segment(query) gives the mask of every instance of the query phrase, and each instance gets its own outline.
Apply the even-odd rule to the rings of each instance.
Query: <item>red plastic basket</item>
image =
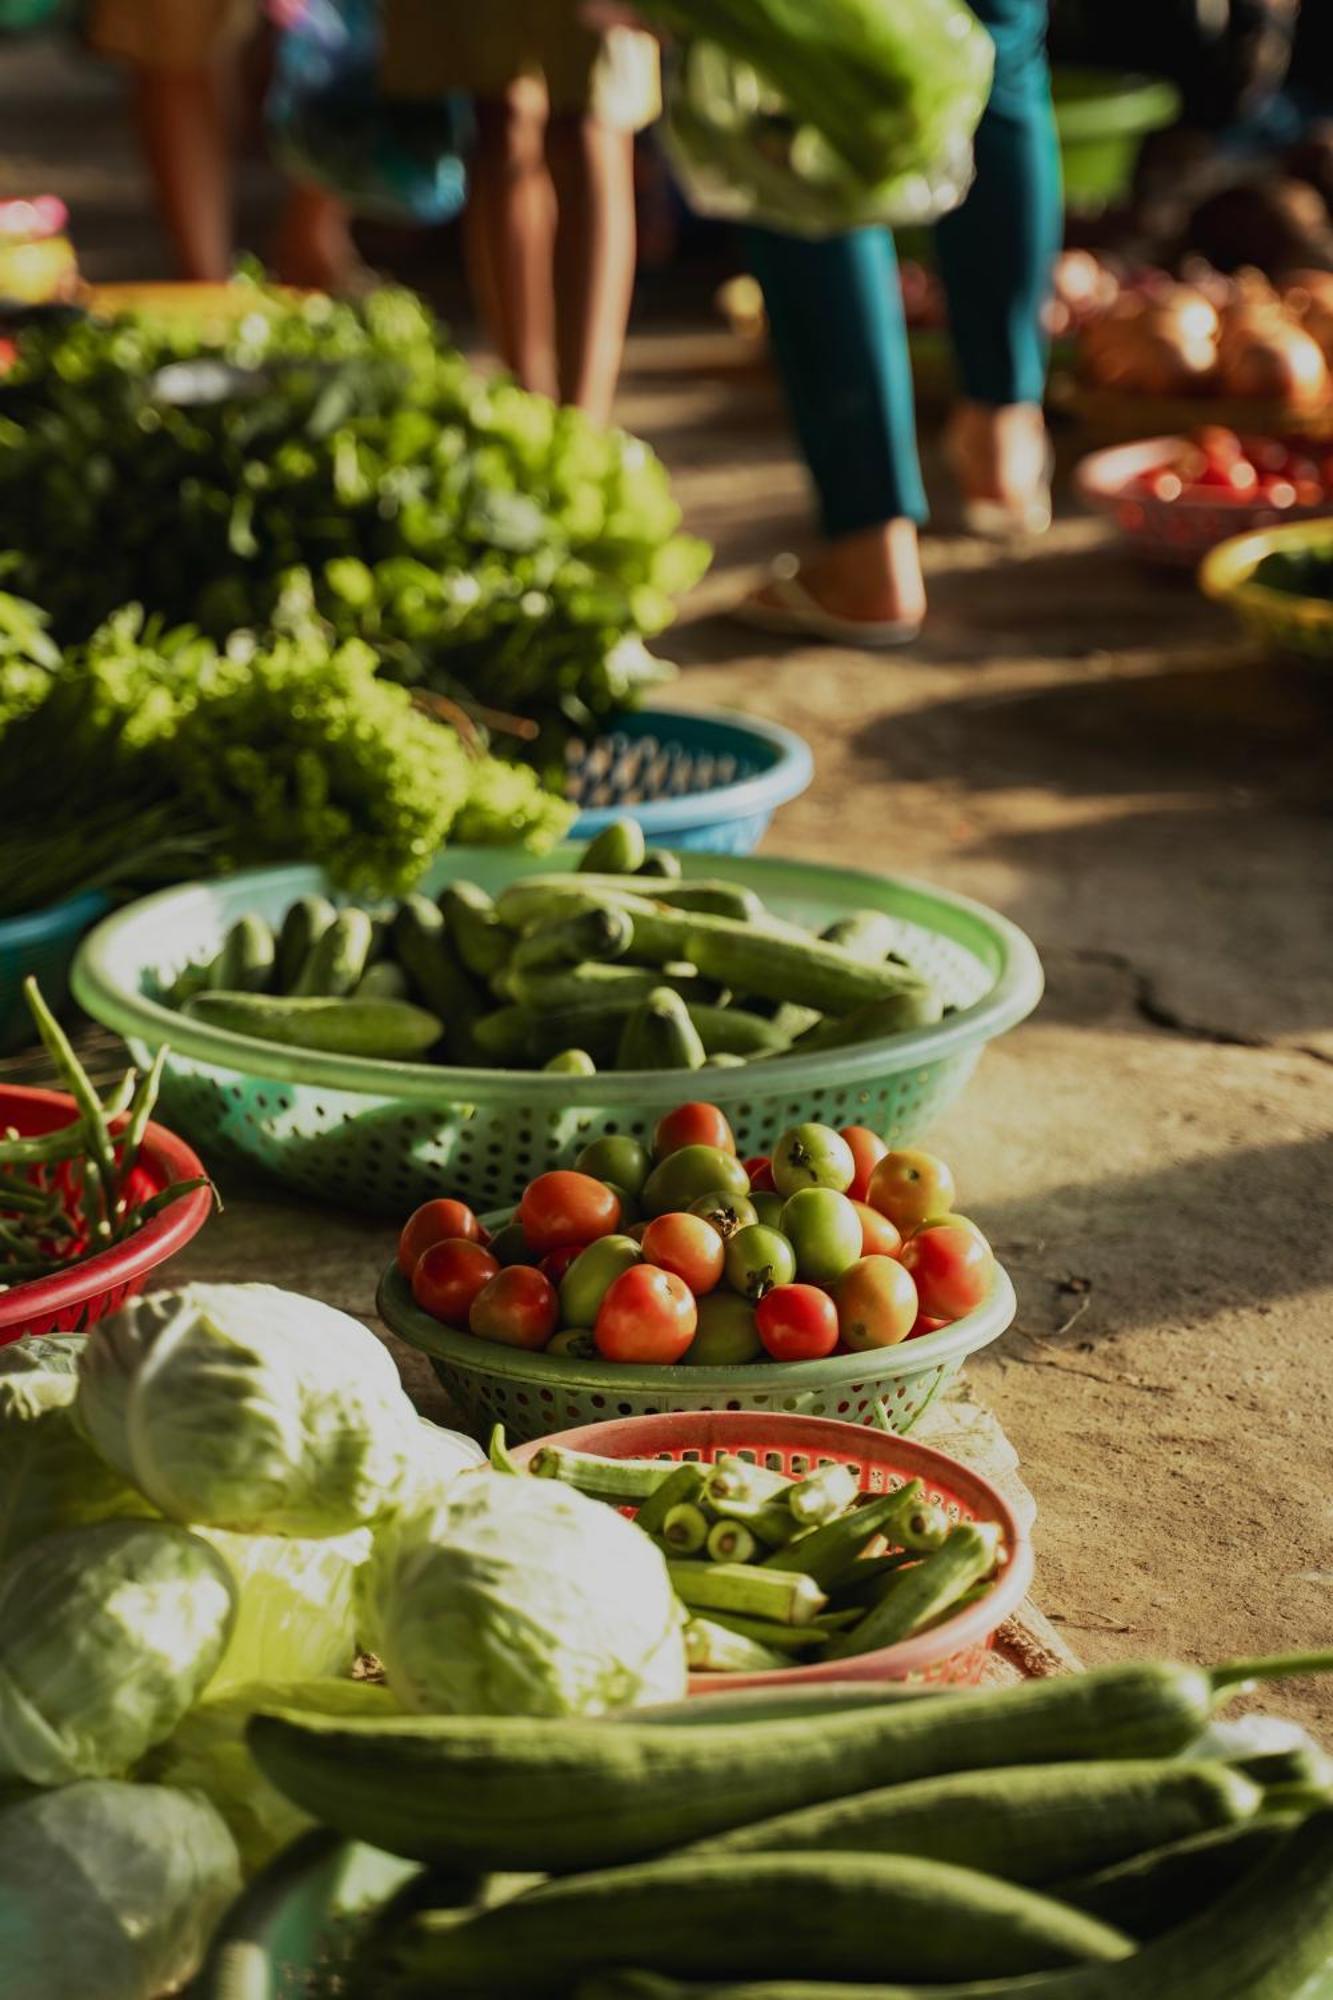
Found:
[[[84,1330],[142,1287],[144,1280],[192,1239],[210,1215],[212,1196],[202,1188],[172,1204],[125,1241],[53,1277],[18,1284],[0,1294],[0,1346],[23,1335]],[[205,1170],[193,1150],[163,1126],[149,1122],[129,1190],[133,1199],[142,1200],[178,1181],[200,1177]],[[66,1094],[36,1088],[0,1086],[0,1130],[13,1128],[22,1136],[38,1136],[68,1124],[76,1114],[72,1099]]]
[[[953,1520],[993,1521],[999,1525],[1008,1560],[989,1596],[931,1630],[905,1642],[846,1660],[753,1674],[691,1674],[692,1694],[843,1681],[893,1681],[964,1685],[979,1683],[997,1628],[1020,1606],[1031,1584],[1034,1562],[1030,1539],[1001,1494],[989,1481],[948,1455],[902,1437],[828,1419],[756,1412],[700,1412],[645,1416],[567,1430],[518,1448],[513,1456],[523,1464],[546,1442],[616,1458],[665,1458],[710,1463],[729,1453],[798,1477],[828,1462],[847,1465],[856,1471],[863,1493],[882,1493],[920,1477],[930,1499],[945,1507]]]

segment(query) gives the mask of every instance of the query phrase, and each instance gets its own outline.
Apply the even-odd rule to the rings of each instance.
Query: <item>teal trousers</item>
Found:
[[[752,227],[746,231],[749,265],[763,289],[775,356],[800,442],[817,491],[824,533],[837,538],[900,516],[924,521],[928,508],[917,454],[911,369],[893,238],[887,229],[861,230],[822,240],[799,239]],[[1048,356],[1041,318],[1063,229],[1059,158],[1046,52],[1047,0],[969,0],[996,43],[993,90],[975,140],[976,178],[964,202],[935,227],[937,257],[946,291],[961,392],[970,399],[996,406],[1042,399]]]

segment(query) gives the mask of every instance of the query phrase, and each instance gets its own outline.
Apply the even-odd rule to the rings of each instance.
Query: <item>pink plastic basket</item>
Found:
[[[1135,482],[1143,475],[1172,466],[1189,446],[1186,437],[1162,436],[1100,450],[1081,460],[1074,477],[1083,502],[1112,519],[1130,549],[1142,559],[1155,564],[1191,568],[1212,548],[1243,531],[1321,517],[1333,512],[1333,499],[1308,507],[1276,508],[1264,501],[1210,500],[1190,491],[1173,500],[1162,500],[1140,490]]]
[[[843,1681],[884,1681],[974,1685],[980,1681],[996,1630],[1022,1603],[1031,1584],[1034,1564],[1031,1542],[1004,1498],[990,1482],[950,1456],[899,1436],[827,1419],[767,1413],[721,1411],[644,1416],[568,1430],[518,1448],[513,1455],[523,1464],[545,1443],[615,1458],[663,1458],[709,1463],[728,1453],[798,1477],[828,1462],[852,1467],[864,1493],[883,1493],[920,1477],[930,1499],[945,1507],[953,1520],[994,1521],[1000,1528],[1008,1560],[987,1598],[912,1640],[847,1660],[753,1674],[691,1674],[690,1693],[703,1695],[749,1687],[779,1687]]]
[[[0,1294],[0,1346],[23,1335],[82,1330],[109,1313],[141,1288],[147,1276],[180,1250],[200,1230],[212,1210],[212,1195],[202,1188],[172,1204],[125,1241],[54,1276],[19,1284]],[[200,1177],[205,1170],[194,1151],[164,1127],[149,1122],[130,1187],[132,1199],[142,1200],[178,1181]],[[17,1086],[0,1087],[0,1130],[13,1128],[22,1136],[38,1136],[70,1123],[76,1114],[72,1099],[63,1093]]]

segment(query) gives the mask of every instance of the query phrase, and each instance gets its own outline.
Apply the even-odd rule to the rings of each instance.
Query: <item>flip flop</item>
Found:
[[[866,621],[844,617],[823,607],[802,580],[798,570],[777,567],[761,587],[738,602],[728,615],[749,627],[773,634],[812,637],[857,649],[880,651],[904,647],[914,642],[921,633],[921,620]]]
[[[1044,535],[1051,526],[1053,517],[1052,484],[1055,466],[1054,448],[1048,442],[1041,479],[1028,500],[1018,505],[991,499],[961,499],[961,520],[964,531],[978,538],[1001,545],[1017,543]]]

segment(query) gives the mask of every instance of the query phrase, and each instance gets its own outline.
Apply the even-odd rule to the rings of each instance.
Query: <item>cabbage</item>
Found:
[[[113,1521],[45,1537],[10,1559],[0,1573],[0,1777],[51,1785],[121,1773],[174,1728],[216,1671],[231,1632],[235,1591],[226,1563],[206,1542],[178,1527],[159,1522]]]
[[[209,1700],[242,1682],[305,1680],[348,1673],[356,1655],[356,1630],[353,1609],[355,1572],[371,1553],[370,1530],[360,1529],[339,1537],[314,1540],[275,1536],[237,1536],[216,1528],[195,1531],[225,1558],[237,1590],[236,1622],[225,1654],[206,1691]]]
[[[465,1434],[440,1426],[420,1417],[413,1439],[410,1465],[400,1505],[421,1506],[432,1504],[442,1496],[444,1490],[460,1473],[486,1467],[489,1459],[481,1446]]]
[[[107,1465],[85,1440],[74,1422],[73,1406],[77,1388],[76,1368],[85,1343],[83,1336],[26,1336],[0,1349],[0,1562],[43,1535],[115,1517],[152,1515],[155,1510],[117,1471]]]
[[[458,1484],[440,1506],[392,1524],[376,1536],[374,1555],[359,1579],[367,1616],[361,1631],[382,1657],[390,1688],[413,1711],[554,1716],[601,1713],[631,1705],[676,1699],[686,1690],[686,1662],[679,1615],[662,1555],[650,1540],[614,1510],[556,1483],[480,1473]]]
[[[151,2000],[178,1989],[197,1969],[218,1919],[241,1887],[236,1848],[223,1821],[207,1801],[155,1786],[103,1781],[86,1781],[21,1797],[0,1807],[0,1988],[5,2000]]]
[[[400,1706],[386,1687],[367,1682],[332,1678],[254,1683],[234,1688],[225,1697],[203,1701],[183,1719],[172,1736],[150,1753],[139,1771],[153,1780],[204,1793],[225,1820],[235,1840],[247,1876],[315,1823],[264,1778],[245,1744],[245,1727],[255,1711],[272,1708],[323,1715],[370,1718],[401,1714]]]
[[[375,1519],[395,1499],[410,1466],[416,1415],[404,1394],[388,1349],[358,1321],[319,1302],[267,1286],[197,1284],[135,1300],[92,1329],[81,1366],[77,1407],[80,1421],[99,1451],[172,1519],[231,1530],[313,1537],[336,1536]]]

